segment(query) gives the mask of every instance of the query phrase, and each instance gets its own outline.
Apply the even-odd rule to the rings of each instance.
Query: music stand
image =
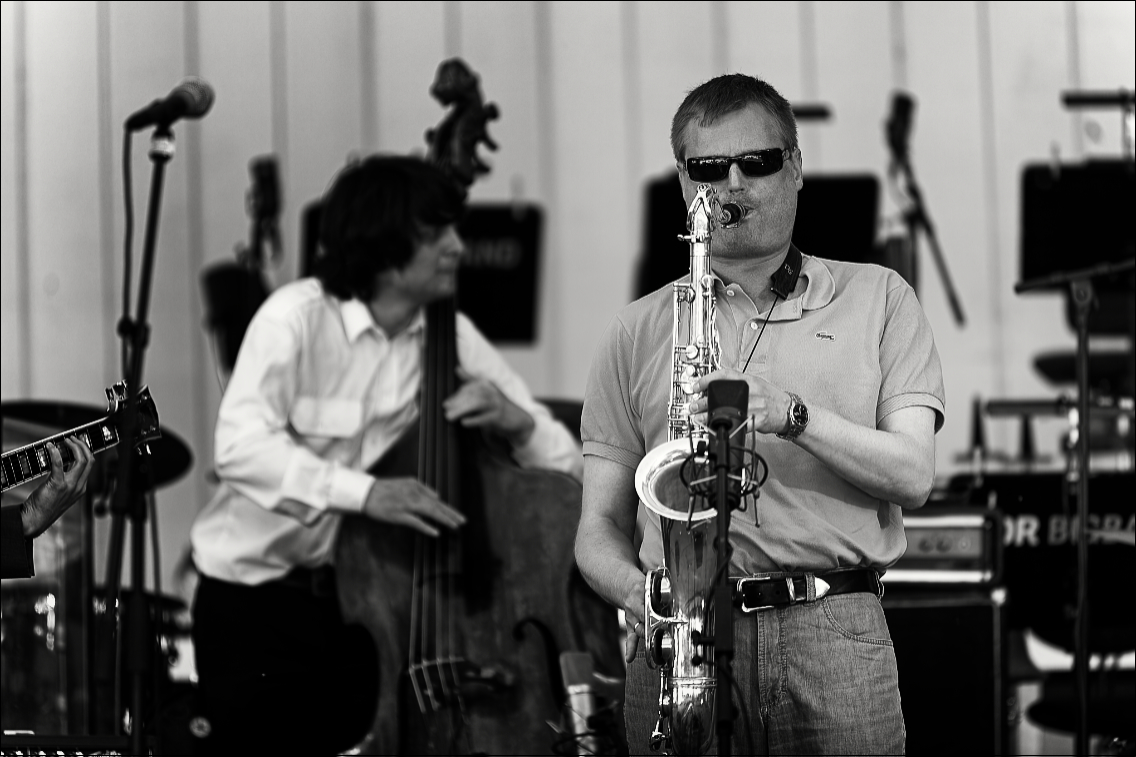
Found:
[[[1063,284],[1068,284],[1071,298],[1077,309],[1077,348],[1078,422],[1074,430],[1076,437],[1077,511],[1078,521],[1082,526],[1077,533],[1077,595],[1075,632],[1074,667],[1078,697],[1077,754],[1082,756],[1088,754],[1088,637],[1089,631],[1087,530],[1089,507],[1089,452],[1090,442],[1089,427],[1090,409],[1089,388],[1088,317],[1093,298],[1093,280],[1136,268],[1136,259],[1120,263],[1107,263],[1076,271],[1055,274],[1015,285],[1015,293]],[[1071,477],[1074,459],[1070,459]]]

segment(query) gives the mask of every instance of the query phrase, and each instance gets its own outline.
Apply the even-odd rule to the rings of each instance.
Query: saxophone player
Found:
[[[701,185],[710,185],[721,202],[741,206],[742,222],[715,232],[713,263],[719,367],[692,382],[688,410],[694,420],[706,420],[706,387],[717,378],[747,382],[754,444],[770,471],[756,504],[730,518],[730,573],[734,597],[734,749],[739,754],[901,754],[905,744],[896,662],[882,606],[880,576],[906,549],[901,509],[921,507],[933,488],[936,434],[944,420],[945,397],[941,368],[929,325],[912,288],[890,269],[823,259],[839,251],[797,250],[791,243],[803,163],[790,104],[768,83],[744,74],[718,76],[690,91],[673,118],[671,140],[687,204]],[[635,486],[636,465],[666,439],[672,348],[671,286],[633,302],[614,317],[597,349],[586,390],[582,427],[585,459],[583,511],[576,542],[576,558],[584,576],[607,600],[626,611],[628,632],[625,714],[631,751],[645,751],[660,714],[660,676],[645,664],[644,575],[663,561],[661,518],[641,505]]]

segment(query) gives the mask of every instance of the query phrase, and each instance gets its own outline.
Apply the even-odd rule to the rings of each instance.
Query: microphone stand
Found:
[[[734,710],[732,699],[732,662],[734,654],[733,600],[729,579],[729,531],[732,503],[730,478],[732,423],[729,418],[716,418],[712,424],[715,435],[714,443],[715,491],[717,515],[717,535],[715,543],[717,554],[717,580],[714,591],[715,621],[714,640],[716,684],[719,699],[717,708],[716,727],[718,742],[717,754],[723,757],[731,756],[731,744]],[[745,428],[744,421],[739,429]]]
[[[153,165],[135,320],[125,314],[119,328],[129,359],[127,404],[120,430],[123,444],[119,459],[105,587],[106,609],[99,647],[104,676],[109,664],[115,672],[114,709],[114,733],[118,736],[122,723],[120,681],[117,674],[115,633],[118,619],[118,597],[121,584],[125,526],[124,517],[131,519],[131,572],[132,588],[126,632],[127,666],[131,688],[131,754],[145,756],[144,689],[153,661],[154,645],[145,593],[145,550],[146,496],[140,484],[148,479],[149,447],[133,453],[137,422],[137,392],[141,384],[145,351],[149,341],[148,313],[165,167],[174,155],[174,138],[168,124],[161,124],[152,133],[149,157]]]
[[[1087,531],[1089,508],[1089,478],[1090,426],[1088,328],[1088,316],[1094,297],[1092,279],[1136,268],[1136,258],[1119,263],[1106,263],[1077,271],[1057,273],[1016,284],[1014,288],[1015,293],[1061,284],[1068,284],[1075,310],[1077,339],[1076,375],[1078,388],[1078,411],[1076,431],[1077,489],[1077,551],[1076,612],[1074,630],[1074,674],[1078,708],[1075,754],[1084,757],[1089,754],[1088,695],[1089,652],[1088,557]]]
[[[952,281],[931,220],[926,208],[921,191],[916,181],[909,161],[906,156],[894,156],[905,181],[907,192],[912,202],[911,207],[904,211],[904,220],[907,227],[913,253],[917,246],[918,231],[921,227],[926,235],[955,320],[960,326],[965,325],[965,318],[959,297]]]

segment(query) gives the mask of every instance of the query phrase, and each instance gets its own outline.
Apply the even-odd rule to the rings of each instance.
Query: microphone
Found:
[[[577,755],[590,755],[599,753],[599,743],[588,720],[596,714],[596,703],[593,683],[594,673],[592,656],[585,652],[563,652],[560,656],[560,667],[567,695],[571,722],[571,732],[577,743]]]
[[[902,165],[906,164],[908,159],[909,143],[915,104],[914,99],[906,93],[897,91],[893,95],[889,117],[886,126],[887,143],[892,154],[893,160]]]
[[[711,382],[707,389],[708,413],[708,425],[716,431],[725,431],[731,434],[736,427],[746,420],[748,407],[748,386],[745,381],[720,379]]]
[[[214,102],[214,90],[205,80],[195,77],[188,77],[174,88],[166,98],[156,100],[144,108],[131,115],[125,122],[124,126],[127,131],[136,131],[153,125],[165,127],[182,118],[200,118],[208,112]]]
[[[714,447],[717,467],[724,465],[727,474],[726,497],[731,508],[742,507],[744,498],[754,495],[764,478],[757,475],[759,456],[748,450],[744,443],[735,443],[733,437],[744,429],[748,421],[749,388],[744,380],[715,380],[708,385],[706,393],[707,401],[707,423],[715,434]],[[707,492],[714,491],[712,486]]]

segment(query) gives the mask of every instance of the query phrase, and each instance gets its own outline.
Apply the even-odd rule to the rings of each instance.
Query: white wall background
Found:
[[[1120,153],[1120,116],[1110,111],[1070,113],[1059,104],[1062,90],[1136,87],[1136,5],[1132,2],[497,2],[3,2],[0,20],[2,310],[0,388],[4,400],[30,398],[101,404],[102,388],[120,377],[116,328],[122,295],[122,119],[192,74],[213,84],[218,100],[205,120],[177,124],[178,153],[168,170],[151,313],[153,335],[146,373],[164,423],[193,447],[196,465],[183,480],[159,492],[165,575],[187,543],[189,523],[212,491],[207,479],[219,390],[205,333],[198,275],[206,263],[232,258],[234,245],[247,239],[245,201],[250,157],[272,152],[279,158],[285,203],[282,226],[287,253],[277,281],[296,276],[300,212],[352,153],[423,150],[423,132],[444,114],[427,92],[439,61],[460,54],[481,76],[484,94],[503,111],[489,129],[502,148],[488,156],[495,170],[473,189],[473,200],[524,199],[542,204],[547,214],[538,344],[505,351],[540,396],[581,398],[594,343],[613,313],[630,299],[640,241],[643,182],[669,169],[668,121],[686,91],[716,74],[736,70],[767,77],[793,102],[826,102],[836,118],[801,127],[806,176],[811,172],[868,171],[883,176],[887,155],[882,131],[893,89],[906,88],[918,102],[912,146],[914,164],[969,323],[955,325],[926,246],[921,249],[921,299],[934,327],[946,375],[949,415],[939,438],[939,473],[949,474],[969,442],[971,398],[1054,396],[1031,366],[1037,352],[1074,345],[1059,295],[1016,296],[1020,172],[1026,162]],[[133,144],[136,208],[141,225],[150,171],[145,132]],[[994,449],[1016,452],[1017,427],[992,423],[988,438]],[[1059,427],[1039,430],[1041,452],[1055,454]],[[1088,120],[1100,125],[1099,141],[1086,137]]]

